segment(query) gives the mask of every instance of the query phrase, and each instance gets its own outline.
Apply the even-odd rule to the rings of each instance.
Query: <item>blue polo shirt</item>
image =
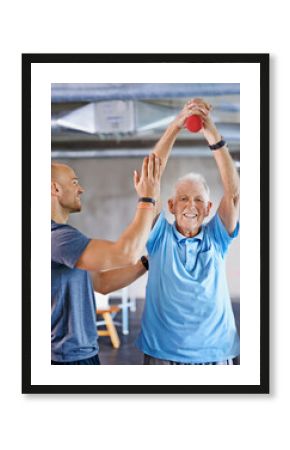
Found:
[[[97,340],[96,319],[96,308],[93,288],[91,278],[88,272],[75,267],[76,263],[90,241],[86,236],[72,226],[65,224],[58,224],[53,221],[51,223],[51,360],[58,362],[69,362],[81,360],[89,358],[97,354],[99,349]]]
[[[161,213],[149,237],[147,248],[149,256],[149,267],[148,282],[146,290],[146,299],[141,326],[141,331],[136,343],[137,347],[144,353],[157,358],[184,363],[193,363],[216,362],[235,357],[239,354],[239,341],[226,280],[225,258],[229,244],[238,233],[239,224],[230,237],[217,213],[207,224],[203,225],[199,234],[192,238],[187,238],[178,232],[175,224],[169,224],[165,218],[164,213]]]

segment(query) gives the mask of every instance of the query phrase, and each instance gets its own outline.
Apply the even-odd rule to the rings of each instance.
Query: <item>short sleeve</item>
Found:
[[[51,231],[51,261],[61,264],[73,269],[78,260],[90,241],[91,240],[76,229],[68,225],[63,225]]]
[[[229,234],[217,212],[214,216],[206,226],[211,237],[214,241],[217,246],[220,250],[223,257],[225,255],[231,242],[238,236],[239,230],[239,222],[237,222],[236,228],[232,234]]]
[[[166,219],[163,211],[162,210],[154,226],[149,235],[149,236],[146,247],[149,254],[149,255],[153,253],[157,247],[160,241],[160,239],[166,231],[166,227],[169,226],[169,225]]]

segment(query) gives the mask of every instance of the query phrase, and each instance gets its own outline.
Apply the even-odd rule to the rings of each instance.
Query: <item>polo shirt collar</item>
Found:
[[[176,226],[176,222],[174,222],[173,225],[173,232],[178,242],[180,242],[184,240],[192,240],[190,241],[198,240],[202,241],[203,240],[204,232],[204,227],[202,226],[200,231],[196,236],[189,238],[188,238],[180,233],[177,229]]]

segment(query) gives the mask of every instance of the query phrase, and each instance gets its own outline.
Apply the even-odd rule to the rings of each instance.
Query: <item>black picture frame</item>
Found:
[[[270,54],[240,54],[22,54],[22,61],[22,393],[43,394],[67,393],[84,394],[248,394],[269,393],[269,66]],[[146,64],[151,63],[187,63],[192,64],[199,63],[208,64],[223,63],[258,64],[260,68],[260,235],[260,383],[253,385],[246,384],[240,385],[96,385],[40,385],[32,384],[31,377],[31,252],[31,83],[31,64],[54,63],[66,64],[71,63],[111,63],[111,62],[123,64],[132,63]]]

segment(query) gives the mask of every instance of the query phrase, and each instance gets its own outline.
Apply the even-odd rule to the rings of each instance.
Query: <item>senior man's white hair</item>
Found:
[[[207,193],[209,198],[210,198],[210,190],[208,185],[205,179],[202,175],[198,173],[191,172],[187,174],[177,179],[177,180],[174,185],[173,190],[173,197],[175,197],[178,188],[180,184],[186,181],[190,181],[193,183],[198,183],[202,184],[205,189],[206,193]]]

